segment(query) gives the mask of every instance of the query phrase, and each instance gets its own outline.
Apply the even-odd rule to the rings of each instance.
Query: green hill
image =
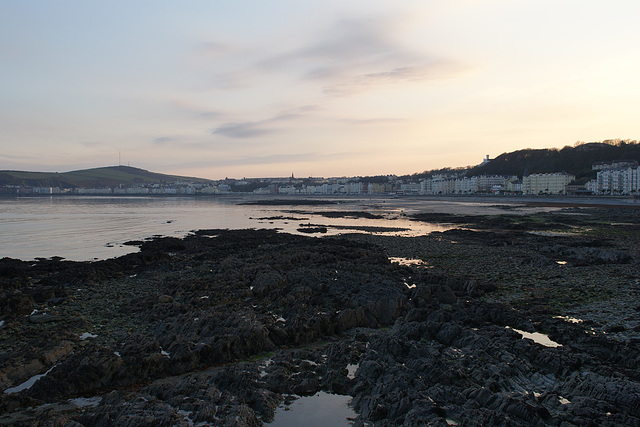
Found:
[[[125,185],[151,183],[169,183],[177,181],[206,182],[211,181],[206,179],[186,177],[156,173],[133,167],[125,166],[112,166],[60,173],[54,172],[0,171],[0,185],[15,185],[41,187],[80,188],[91,188],[114,187],[121,184]]]
[[[640,145],[634,141],[630,142],[616,140],[601,142],[580,144],[574,147],[567,146],[561,149],[526,149],[502,154],[484,165],[480,165],[470,169],[467,173],[468,176],[487,175],[516,175],[520,177],[526,174],[540,173],[565,172],[575,175],[576,179],[587,178],[595,178],[597,172],[592,169],[592,165],[597,162],[604,162],[620,160],[635,160],[640,162]]]

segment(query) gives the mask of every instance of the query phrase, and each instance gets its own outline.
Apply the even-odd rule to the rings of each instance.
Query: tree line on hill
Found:
[[[597,171],[592,169],[593,164],[602,161],[633,160],[640,162],[640,144],[635,140],[612,139],[599,142],[593,142],[587,143],[579,141],[572,146],[566,146],[560,149],[555,148],[545,149],[525,149],[502,154],[486,163],[477,166],[464,168],[447,168],[428,171],[413,175],[417,178],[424,178],[440,174],[456,175],[468,177],[486,175],[516,176],[521,177],[535,173],[543,173],[566,172],[576,176],[576,181],[594,179]]]

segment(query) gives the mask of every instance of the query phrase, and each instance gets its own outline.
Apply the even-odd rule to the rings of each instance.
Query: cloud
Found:
[[[382,60],[386,57],[400,54],[401,49],[392,42],[389,37],[390,23],[384,20],[377,19],[344,19],[336,22],[331,26],[317,34],[308,45],[283,54],[273,56],[262,61],[258,65],[263,68],[270,70],[276,70],[302,63],[304,78],[317,79],[335,78],[356,65],[361,65]]]
[[[233,138],[252,138],[264,136],[276,131],[263,126],[267,122],[241,122],[239,123],[226,123],[212,130],[211,133],[214,134],[221,135]]]
[[[152,142],[155,144],[162,145],[166,143],[175,141],[175,138],[171,137],[157,137],[159,138],[155,138]]]
[[[325,95],[336,96],[348,95],[400,82],[412,83],[429,79],[439,79],[456,75],[465,67],[455,61],[406,48],[397,38],[403,23],[396,19],[383,17],[364,19],[344,19],[336,22],[304,46],[282,54],[272,56],[259,62],[257,66],[265,71],[278,72],[294,70],[300,80],[307,81],[319,81],[325,83],[322,90]]]
[[[306,105],[285,110],[270,118],[260,121],[250,121],[225,123],[212,130],[210,134],[221,135],[233,138],[254,138],[263,136],[281,131],[283,129],[278,127],[273,127],[274,124],[290,121],[302,119],[312,112],[318,110],[318,107],[313,105]]]
[[[13,161],[14,160],[24,160],[29,159],[29,160],[33,158],[33,156],[23,155],[16,155],[0,154],[0,159],[4,159]]]
[[[366,91],[375,88],[400,84],[408,84],[427,81],[435,81],[450,78],[458,75],[464,72],[466,68],[459,64],[443,59],[438,60],[433,60],[427,64],[421,64],[410,66],[399,67],[383,71],[361,74],[345,80],[323,87],[323,93],[332,96],[344,96],[351,95]]]
[[[392,118],[378,117],[380,118],[360,119],[342,119],[338,121],[344,123],[351,125],[383,125],[390,124],[388,125],[403,123],[405,123],[409,120],[401,118]]]
[[[306,117],[310,113],[314,112],[320,109],[320,107],[313,105],[307,105],[299,107],[292,108],[282,111],[282,112],[268,121],[275,121],[294,120]]]
[[[195,119],[206,120],[210,120],[218,118],[223,115],[219,111],[215,111],[204,107],[193,101],[186,99],[171,99],[166,102],[167,108],[172,112],[177,112],[183,116]]]
[[[213,111],[202,111],[198,112],[194,112],[193,115],[194,118],[205,120],[211,120],[217,118],[222,115],[221,114],[221,113]]]

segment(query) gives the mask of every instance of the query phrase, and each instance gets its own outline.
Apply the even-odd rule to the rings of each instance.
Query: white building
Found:
[[[433,194],[432,191],[432,183],[431,179],[425,179],[420,182],[421,189],[420,192],[421,195],[429,195]]]
[[[478,192],[478,177],[466,177],[462,178],[459,178],[454,181],[454,192],[457,194],[470,194]]]
[[[95,194],[93,195],[104,194],[111,194],[112,192],[111,188],[105,187],[107,188],[77,188],[76,190],[77,194],[90,195]]]
[[[59,194],[63,191],[58,187],[33,187],[32,192],[35,194]]]
[[[448,183],[449,179],[443,176],[434,176],[431,180],[432,194],[437,195],[441,195],[450,194],[449,189],[448,191],[449,185]]]
[[[561,173],[545,173],[533,174],[523,177],[522,188],[524,194],[567,194],[567,185],[575,179],[575,176],[563,172]]]
[[[128,187],[130,188],[126,188],[125,193],[128,194],[150,194],[150,190],[149,188],[141,187]]]
[[[458,178],[450,176],[437,175],[421,182],[421,194],[430,195],[463,194],[472,194],[480,192],[487,193],[504,191],[506,180],[516,180],[517,177],[492,176],[484,175],[479,176]]]
[[[296,192],[296,188],[293,186],[280,186],[278,189],[278,194],[295,194]]]
[[[640,193],[640,167],[635,166],[622,169],[605,169],[597,171],[596,189],[593,193],[602,194],[611,194],[628,195]]]

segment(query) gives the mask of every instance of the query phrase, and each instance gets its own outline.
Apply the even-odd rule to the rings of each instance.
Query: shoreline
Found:
[[[388,194],[277,194],[269,195],[237,192],[239,193],[213,194],[89,194],[84,195],[80,194],[0,194],[0,199],[58,198],[166,198],[170,199],[183,198],[187,199],[200,198],[252,198],[268,200],[293,200],[308,199],[312,200],[323,199],[331,200],[368,199],[393,200],[462,200],[477,201],[490,199],[501,200],[528,201],[539,201],[552,203],[559,199],[565,199],[578,204],[588,200],[587,204],[607,204],[614,203],[615,205],[626,206],[630,204],[640,203],[638,196],[611,195],[522,195],[506,194],[502,195],[477,193],[477,194],[416,195]]]

